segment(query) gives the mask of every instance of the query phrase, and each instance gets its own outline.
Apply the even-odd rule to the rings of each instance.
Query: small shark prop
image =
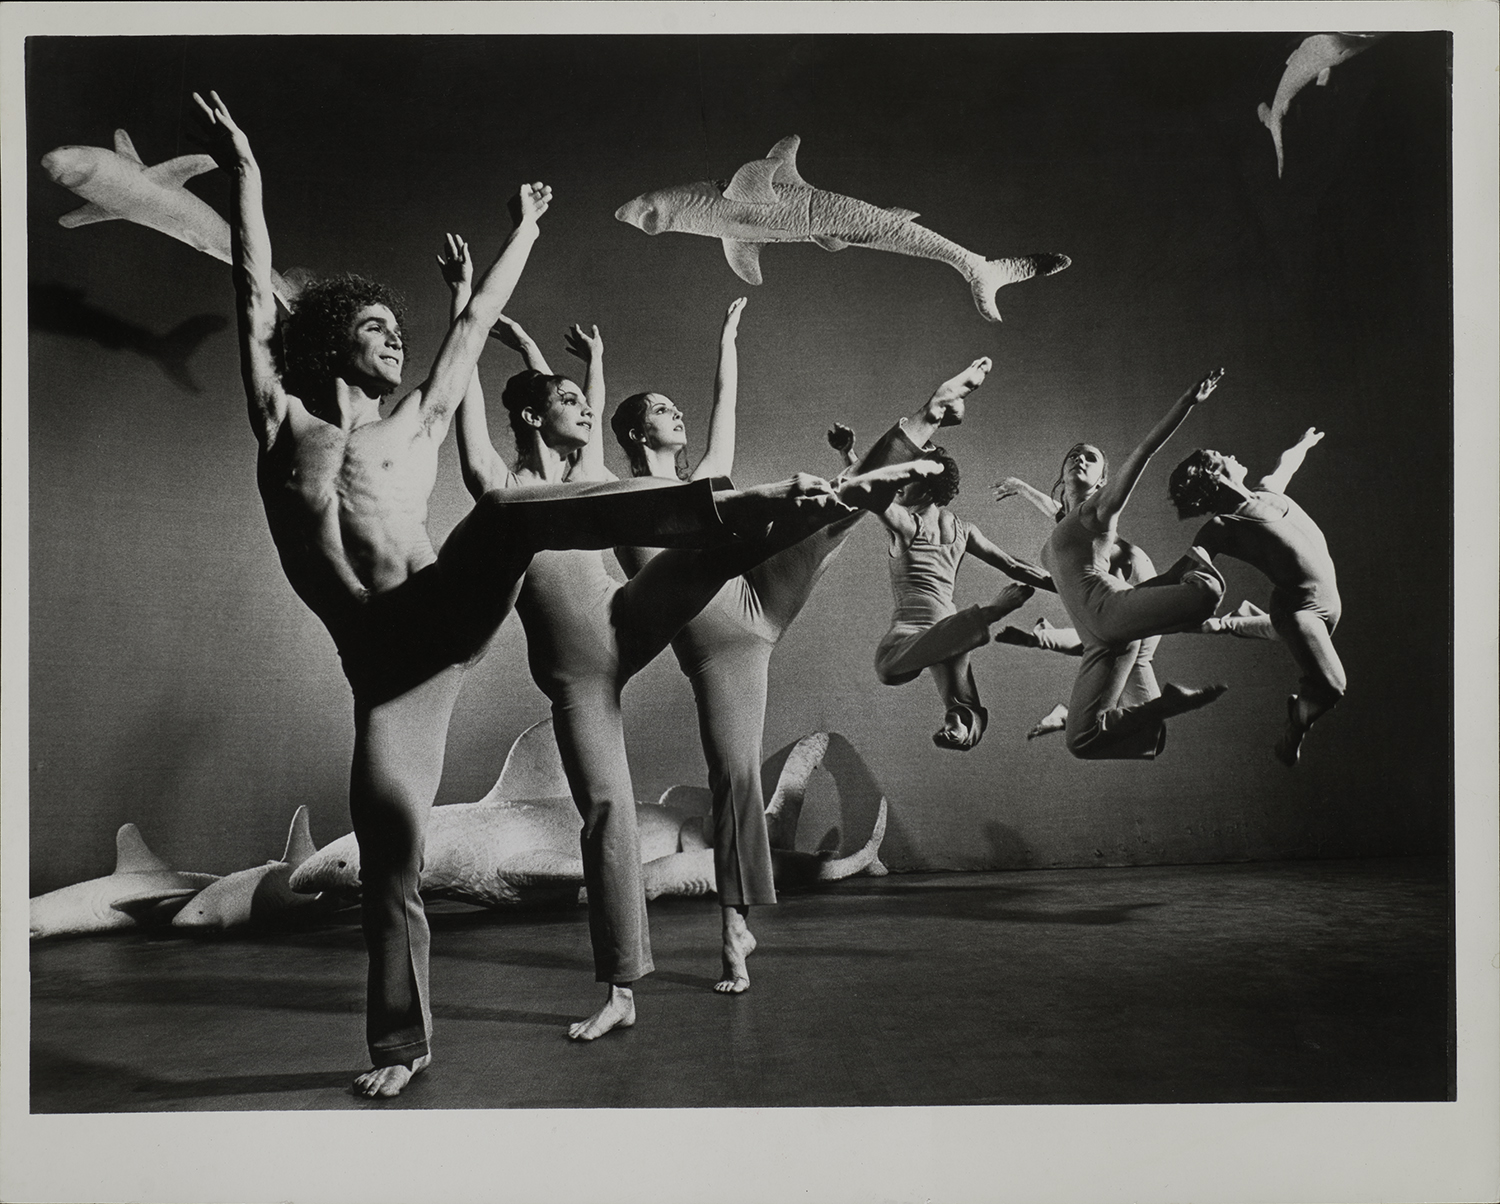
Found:
[[[758,257],[765,243],[810,241],[832,252],[855,246],[936,260],[952,266],[969,282],[977,308],[988,321],[1001,321],[995,298],[999,287],[1062,271],[1072,262],[1067,255],[1048,253],[988,260],[915,223],[918,214],[906,208],[885,208],[812,187],[799,175],[795,159],[801,138],[794,135],[777,142],[765,159],[745,163],[730,181],[701,181],[644,193],[617,209],[615,217],[652,235],[669,230],[721,238],[728,263],[740,278],[756,286],[763,281]]]
[[[172,920],[173,927],[216,931],[253,926],[266,927],[292,919],[291,913],[317,910],[312,906],[323,902],[330,911],[332,902],[324,896],[298,893],[291,890],[288,881],[293,871],[318,851],[311,837],[307,807],[302,806],[294,813],[283,858],[221,877],[191,898]]]
[[[582,822],[570,796],[515,797],[513,791],[567,789],[549,718],[530,728],[515,743],[494,788],[478,803],[437,806],[430,815],[420,890],[425,895],[493,907],[575,897],[584,879],[578,837]],[[705,894],[714,891],[713,853],[703,835],[708,791],[674,786],[656,804],[636,803],[646,897]],[[780,849],[772,851],[778,881],[793,885],[838,879],[863,871],[882,873],[876,853],[886,827],[886,807],[882,799],[874,831],[864,847],[845,858]],[[359,888],[360,854],[352,832],[307,858],[290,876],[292,890],[355,893]],[[768,813],[768,826],[776,823],[780,807],[800,797],[829,740],[826,732],[805,738],[806,751],[789,757]]]
[[[113,874],[56,890],[30,900],[30,939],[108,931],[166,920],[192,896],[218,879],[214,875],[173,871],[162,859],[150,851],[135,824],[127,823],[118,830],[116,838],[117,860]]]
[[[1367,49],[1386,33],[1320,33],[1306,38],[1289,57],[1271,105],[1259,104],[1257,113],[1260,120],[1271,133],[1277,156],[1278,178],[1282,176],[1284,167],[1282,124],[1292,101],[1301,90],[1314,81],[1321,87],[1327,85],[1332,68],[1341,64]]]
[[[54,149],[43,157],[40,164],[52,180],[86,200],[87,204],[58,218],[65,229],[120,218],[163,233],[223,262],[232,262],[229,225],[214,209],[183,186],[187,180],[216,168],[215,160],[208,154],[184,155],[149,167],[145,165],[125,130],[115,130],[113,151],[100,147],[69,145]],[[272,271],[273,292],[289,307],[298,288]]]
[[[161,336],[84,301],[84,291],[57,284],[32,284],[28,291],[30,328],[38,330],[88,339],[105,348],[130,350],[154,362],[175,383],[188,392],[199,393],[201,389],[188,370],[188,359],[205,338],[224,329],[228,323],[222,315],[202,314],[189,318]]]

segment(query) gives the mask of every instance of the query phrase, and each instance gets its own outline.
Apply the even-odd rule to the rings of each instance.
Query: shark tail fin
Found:
[[[160,339],[154,357],[163,370],[171,379],[189,392],[198,393],[201,389],[188,370],[187,361],[205,338],[224,329],[228,321],[220,315],[204,314],[189,318]]]
[[[976,306],[984,317],[991,322],[1000,322],[1001,318],[996,303],[997,292],[1002,287],[1040,276],[1053,275],[1071,265],[1070,256],[1054,253],[1039,253],[1025,256],[981,261],[969,279]]]
[[[1270,108],[1265,103],[1261,103],[1257,110],[1257,116],[1270,132],[1273,139],[1277,159],[1278,179],[1282,176],[1284,167],[1280,123],[1274,120]]]

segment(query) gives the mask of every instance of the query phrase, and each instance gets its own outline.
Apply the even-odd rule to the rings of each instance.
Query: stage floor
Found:
[[[751,959],[752,989],[741,997],[716,996],[718,909],[714,900],[660,900],[650,906],[657,971],[637,988],[638,1025],[584,1046],[567,1041],[564,1027],[597,1007],[583,908],[547,913],[487,912],[441,904],[431,907],[435,1065],[395,1101],[370,1102],[350,1094],[351,1077],[365,1067],[362,1018],[365,963],[356,910],[343,911],[312,932],[214,941],[140,932],[35,943],[32,948],[31,1105],[33,1113],[388,1108],[673,1107],[1444,1100],[1449,1097],[1450,911],[1446,862],[1432,857],[1385,860],[855,877],[751,914],[761,948]]]

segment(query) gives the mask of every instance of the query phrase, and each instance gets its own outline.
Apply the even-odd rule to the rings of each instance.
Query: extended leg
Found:
[[[394,700],[371,708],[358,707],[349,807],[360,850],[362,924],[369,958],[367,1034],[374,1069],[356,1080],[355,1091],[370,1096],[395,1096],[430,1060],[431,1019],[428,992],[429,933],[419,892],[427,819],[440,780],[449,719],[462,681],[463,669],[454,666]]]
[[[1341,701],[1347,685],[1344,669],[1332,642],[1329,624],[1314,612],[1300,611],[1288,615],[1278,614],[1273,621],[1277,630],[1302,672],[1299,692],[1288,700],[1288,718],[1283,735],[1275,747],[1276,757],[1291,767],[1298,762],[1301,740],[1315,721]]]
[[[1206,705],[1220,697],[1227,687],[1219,685],[1194,690],[1170,684],[1157,695],[1154,674],[1149,670],[1150,656],[1139,641],[1124,645],[1087,644],[1068,712],[1066,739],[1070,753],[1082,759],[1153,759],[1165,744],[1165,719]]]
[[[1074,613],[1075,622],[1081,628],[1086,628],[1096,642],[1122,644],[1156,635],[1197,628],[1212,615],[1222,597],[1224,582],[1205,558],[1201,562],[1202,567],[1185,573],[1178,584],[1166,584],[1159,577],[1154,583],[1133,587],[1106,574],[1090,574],[1084,583],[1086,613]]]
[[[967,652],[952,659],[932,665],[929,670],[945,706],[944,725],[933,736],[933,741],[938,747],[956,751],[966,751],[977,745],[987,727],[988,713],[981,703]]]
[[[992,603],[968,607],[919,631],[892,630],[876,649],[876,674],[884,684],[901,684],[914,678],[925,668],[970,652],[989,642],[989,626],[1026,602],[1034,592],[1031,586],[1015,584],[1003,588]]]

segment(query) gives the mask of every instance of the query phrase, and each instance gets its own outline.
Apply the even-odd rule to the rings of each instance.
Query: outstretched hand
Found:
[[[193,98],[208,123],[209,129],[208,145],[210,153],[222,170],[231,171],[241,164],[254,162],[248,138],[232,118],[216,91],[210,91],[211,105],[197,92],[193,92]]]
[[[726,338],[732,338],[736,336],[740,316],[747,303],[747,298],[739,297],[730,303],[727,309],[723,323],[722,336]]]
[[[993,497],[997,502],[1021,495],[1024,484],[1019,478],[1007,477],[993,485]]]
[[[436,256],[442,275],[452,291],[469,290],[472,285],[473,265],[468,245],[462,237],[450,233],[445,235],[445,246],[443,251]]]
[[[602,358],[604,349],[604,342],[597,326],[593,326],[590,333],[584,331],[578,324],[574,324],[565,335],[565,342],[568,351],[586,363],[593,362]]]
[[[1315,427],[1309,427],[1299,441],[1299,445],[1304,448],[1311,448],[1324,439],[1326,433],[1318,431]]]
[[[524,354],[527,346],[531,341],[529,336],[517,322],[502,313],[489,332],[490,337],[495,338],[506,346]]]
[[[1227,371],[1221,367],[1211,372],[1196,386],[1193,397],[1195,402],[1203,402],[1213,393]]]
[[[528,223],[534,225],[549,207],[552,199],[552,188],[540,182],[522,184],[516,197],[512,198],[508,205],[514,223],[518,227]]]

